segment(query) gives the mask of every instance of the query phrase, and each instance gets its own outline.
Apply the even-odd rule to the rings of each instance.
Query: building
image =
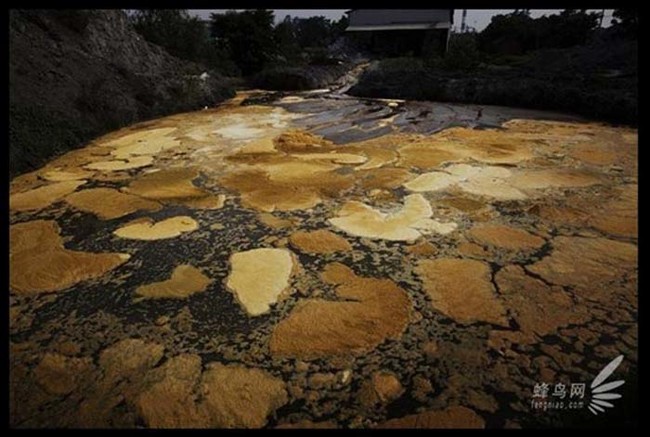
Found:
[[[353,9],[348,11],[349,24],[346,30],[351,40],[363,48],[375,53],[388,56],[421,55],[444,54],[447,50],[449,35],[453,22],[453,9]]]

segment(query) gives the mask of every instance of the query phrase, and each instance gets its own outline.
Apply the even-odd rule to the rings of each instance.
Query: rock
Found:
[[[256,316],[268,312],[271,304],[276,303],[289,289],[289,280],[298,266],[294,256],[289,250],[281,249],[260,248],[247,251],[234,253],[230,258],[231,269],[225,284],[249,315]]]
[[[422,413],[405,416],[400,418],[392,419],[377,425],[376,428],[410,428],[433,429],[460,428],[467,428],[480,429],[485,428],[485,421],[471,409],[461,406],[453,406],[444,410],[434,411],[429,411]]]
[[[418,262],[414,272],[422,279],[425,290],[431,299],[433,308],[440,311],[457,322],[466,324],[478,321],[482,321],[502,326],[508,326],[503,305],[496,295],[490,280],[491,274],[487,264],[473,260],[445,258],[440,258],[433,260],[422,260]]]

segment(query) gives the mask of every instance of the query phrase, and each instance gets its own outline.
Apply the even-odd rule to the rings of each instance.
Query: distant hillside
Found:
[[[120,127],[139,121],[178,112],[195,110],[207,105],[211,106],[233,95],[233,91],[224,79],[213,73],[205,81],[199,77],[204,71],[200,66],[174,58],[161,48],[147,42],[133,30],[124,13],[118,10],[71,11],[59,10],[11,10],[10,16],[10,171],[12,176],[40,166],[51,156],[79,147],[92,138]]]

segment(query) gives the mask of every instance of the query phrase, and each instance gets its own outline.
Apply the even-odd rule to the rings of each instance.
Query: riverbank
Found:
[[[234,95],[234,91],[228,80],[197,65],[174,58],[158,46],[148,43],[134,31],[121,10],[65,11],[39,10],[12,10],[10,14],[9,62],[10,96],[10,175],[16,175],[38,167],[52,157],[79,147],[95,137],[129,124],[174,113],[190,111],[214,105]]]
[[[637,125],[638,102],[637,43],[633,41],[614,41],[610,43],[564,49],[539,51],[526,57],[513,58],[499,64],[484,64],[468,70],[455,70],[447,69],[413,58],[388,59],[374,62],[360,78],[358,83],[348,91],[350,95],[361,97],[388,98],[507,106],[569,112],[589,118],[616,124]]]

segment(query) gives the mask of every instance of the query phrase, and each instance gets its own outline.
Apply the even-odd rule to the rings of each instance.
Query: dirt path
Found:
[[[348,98],[340,89],[334,94],[306,93],[261,99],[254,93],[244,93],[219,108],[163,118],[114,132],[11,181],[10,312],[10,424],[17,427],[508,427],[626,424],[635,417],[637,357],[637,132],[547,113],[506,108],[474,106]],[[624,360],[607,381],[627,381],[613,391],[624,395],[595,417],[588,407],[595,398],[589,385],[607,364],[622,354]],[[538,403],[550,400],[568,402],[562,411]],[[570,393],[572,385],[586,384],[586,391]]]

